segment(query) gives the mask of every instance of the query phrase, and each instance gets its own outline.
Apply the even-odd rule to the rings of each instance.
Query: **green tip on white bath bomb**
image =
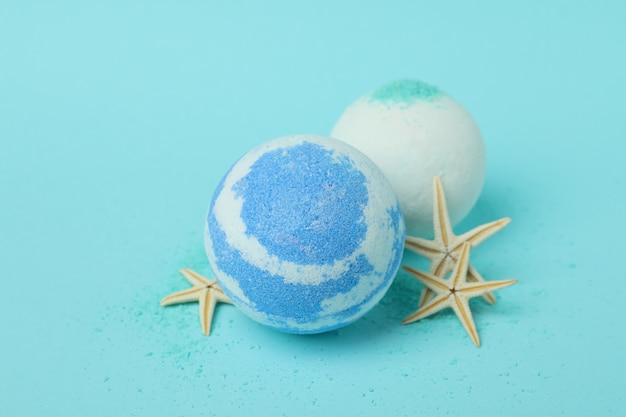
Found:
[[[418,80],[399,80],[383,86],[373,91],[369,96],[370,103],[374,103],[378,102],[390,105],[410,105],[418,101],[427,101],[431,102],[436,99],[442,96],[443,92],[436,87]]]

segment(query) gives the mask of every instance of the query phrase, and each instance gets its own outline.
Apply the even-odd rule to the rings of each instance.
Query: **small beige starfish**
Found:
[[[174,293],[162,299],[160,304],[163,306],[198,301],[199,303],[201,325],[204,334],[209,336],[214,310],[217,302],[232,303],[220,287],[216,280],[210,280],[189,269],[182,269],[179,271],[193,286],[193,288]]]
[[[458,259],[463,243],[470,243],[473,249],[489,237],[506,226],[510,222],[511,218],[505,218],[479,226],[459,236],[454,235],[449,217],[444,192],[439,177],[435,176],[434,181],[434,208],[433,212],[435,239],[431,240],[410,236],[406,236],[406,248],[429,259],[430,263],[430,273],[443,278],[448,273],[452,271]],[[484,282],[482,276],[470,265],[468,269],[467,280],[471,282]],[[423,306],[431,298],[433,291],[429,288],[424,288],[420,296],[419,307]],[[492,293],[487,293],[483,296],[489,304],[494,304],[496,300]]]
[[[469,304],[470,299],[484,294],[489,291],[494,291],[515,284],[518,280],[507,280],[484,282],[469,282],[466,278],[469,262],[470,243],[462,243],[461,251],[458,261],[451,275],[447,280],[430,273],[425,273],[406,266],[402,267],[434,292],[436,296],[403,321],[402,324],[408,324],[429,316],[447,307],[452,308],[476,346],[480,348],[480,342]]]

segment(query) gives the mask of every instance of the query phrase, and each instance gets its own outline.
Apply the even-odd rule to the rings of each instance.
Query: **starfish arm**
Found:
[[[441,255],[442,252],[440,246],[437,242],[417,237],[410,236],[406,236],[405,243],[405,248],[410,250],[429,259]]]
[[[510,280],[490,281],[470,283],[466,283],[461,287],[456,289],[456,293],[460,293],[469,298],[477,297],[484,294],[488,292],[492,292],[499,289],[512,285],[519,281],[512,279]]]
[[[434,292],[429,288],[428,287],[424,287],[420,293],[420,297],[418,303],[418,308],[422,308],[425,304],[433,298],[433,296]]]
[[[211,326],[215,307],[217,303],[216,299],[213,295],[211,290],[206,290],[204,294],[199,298],[199,302],[200,318],[202,330],[205,335],[210,335]]]
[[[461,322],[466,331],[476,346],[476,347],[480,347],[480,342],[476,327],[469,307],[468,298],[456,296],[451,298],[453,298],[453,302],[450,303],[452,308]]]
[[[467,282],[485,282],[484,278],[480,274],[473,266],[469,265],[468,269],[467,278]],[[486,293],[482,295],[483,299],[488,303],[492,305],[496,303],[496,299],[494,294],[490,292],[486,292]]]
[[[402,322],[403,325],[409,324],[436,313],[447,307],[451,307],[449,294],[441,294],[430,301],[424,306],[419,308],[416,312],[405,318]]]
[[[219,302],[231,304],[233,304],[231,300],[229,298],[217,284],[213,286],[213,295],[215,299]]]
[[[467,243],[463,243],[460,256],[458,261],[453,271],[450,280],[450,288],[457,288],[459,285],[467,280],[467,272],[469,263],[470,243],[465,242]]]
[[[191,302],[197,301],[201,292],[205,289],[203,288],[198,288],[194,287],[189,289],[174,293],[163,298],[160,303],[161,306],[166,306],[176,304]]]
[[[456,245],[455,250],[465,242],[471,243],[473,248],[475,247],[510,223],[511,219],[509,218],[505,218],[482,225],[475,228],[457,237],[456,238]]]
[[[453,259],[449,256],[442,254],[442,256],[438,257],[431,261],[430,268],[430,273],[439,277],[444,277],[450,272],[454,269],[455,264]]]
[[[453,269],[453,264],[450,262],[448,262],[449,257],[442,256],[436,261],[431,261],[430,273],[436,276],[441,277],[445,277],[447,273]],[[418,303],[418,307],[423,307],[433,296],[434,292],[430,288],[425,286],[420,294],[420,298]]]
[[[435,175],[434,182],[434,191],[433,214],[435,240],[442,242],[445,247],[449,247],[450,241],[454,236],[451,223],[449,217],[444,191],[439,177]]]
[[[195,287],[205,287],[211,285],[211,281],[194,271],[189,269],[181,269],[179,272]]]
[[[426,273],[413,268],[408,266],[403,266],[403,269],[408,272],[421,282],[426,286],[431,289],[438,293],[447,292],[449,291],[448,285],[447,285],[445,280],[432,274]]]

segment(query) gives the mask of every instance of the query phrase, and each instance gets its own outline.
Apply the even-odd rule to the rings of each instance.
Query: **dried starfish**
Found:
[[[433,213],[435,238],[431,240],[410,236],[406,237],[406,248],[429,259],[430,263],[430,272],[436,276],[443,277],[452,270],[457,262],[463,243],[470,243],[472,248],[476,247],[486,239],[507,225],[511,219],[505,218],[479,226],[459,236],[454,235],[449,217],[445,196],[439,177],[435,176],[434,181],[434,215]],[[482,276],[470,265],[468,269],[467,280],[471,282],[484,282]],[[422,306],[431,298],[433,291],[429,288],[424,288],[421,294],[418,306]],[[485,293],[483,297],[490,305],[495,303],[495,297],[490,293]]]
[[[190,289],[185,290],[169,295],[161,300],[161,306],[198,301],[199,303],[201,325],[204,334],[209,336],[214,310],[217,302],[232,303],[220,287],[216,280],[210,280],[189,269],[181,269],[179,272],[194,286]]]
[[[414,313],[406,318],[402,323],[408,324],[429,316],[447,307],[452,308],[476,346],[480,348],[480,341],[471,312],[469,305],[469,299],[482,295],[489,291],[494,291],[511,285],[517,282],[516,280],[507,280],[484,282],[469,282],[466,278],[469,262],[470,243],[462,243],[461,251],[458,261],[449,279],[444,279],[435,275],[419,271],[410,267],[402,267],[434,292],[436,296],[422,306]]]

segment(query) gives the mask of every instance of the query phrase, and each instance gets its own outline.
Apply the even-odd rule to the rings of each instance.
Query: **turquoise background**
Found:
[[[625,415],[625,299],[624,254],[626,90],[626,3],[622,1],[554,2],[443,1],[325,2],[39,2],[2,0],[0,12],[0,415],[26,416],[357,415],[576,415]],[[343,329],[316,336],[286,335],[258,325],[229,305],[218,306],[211,337],[201,335],[196,304],[159,308],[160,298],[189,285],[176,271],[185,266],[210,274],[202,244],[202,229],[208,202],[221,176],[238,157],[262,141],[292,133],[328,134],[344,108],[358,96],[385,83],[410,76],[439,86],[469,108],[483,131],[488,153],[487,179],[479,203],[457,231],[508,215],[514,222],[473,252],[472,262],[487,279],[518,278],[518,285],[499,291],[495,307],[476,300],[472,305],[483,347],[476,349],[451,311],[405,327],[399,321],[415,310],[420,284],[401,272],[380,305],[359,321]],[[426,266],[418,257],[407,257],[406,264]]]

